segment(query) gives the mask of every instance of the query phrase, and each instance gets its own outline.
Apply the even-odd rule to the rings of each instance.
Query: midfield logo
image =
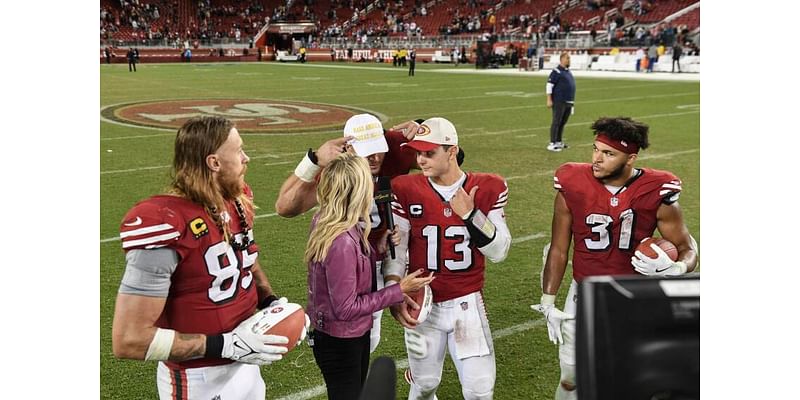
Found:
[[[227,118],[235,122],[240,132],[270,132],[283,133],[295,131],[309,132],[327,129],[340,128],[342,123],[355,114],[370,110],[357,110],[342,106],[304,102],[252,99],[210,99],[206,100],[172,100],[166,101],[111,105],[103,108],[100,113],[103,119],[135,126],[146,126],[171,129],[177,129],[190,118],[202,116],[217,116]]]

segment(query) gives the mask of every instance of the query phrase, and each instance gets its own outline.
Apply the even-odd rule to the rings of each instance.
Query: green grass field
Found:
[[[577,107],[563,134],[570,148],[558,154],[544,150],[549,138],[550,111],[544,105],[545,76],[504,76],[485,74],[452,74],[440,72],[447,67],[418,64],[416,77],[407,77],[406,70],[379,65],[362,68],[355,64],[321,68],[332,64],[286,65],[269,64],[139,65],[139,73],[129,73],[126,65],[101,65],[101,106],[142,101],[184,99],[261,99],[305,101],[348,106],[383,114],[385,128],[412,118],[447,117],[458,129],[461,145],[466,153],[465,170],[497,173],[507,179],[510,189],[507,218],[514,242],[504,263],[487,265],[485,296],[493,333],[497,364],[496,399],[552,399],[559,377],[557,348],[549,342],[542,318],[528,307],[538,301],[542,246],[548,242],[553,202],[552,171],[563,162],[589,162],[593,137],[588,125],[600,116],[630,116],[650,124],[651,147],[643,152],[637,165],[673,171],[684,181],[681,203],[689,230],[700,242],[700,84],[696,82],[660,82],[629,80],[577,78]],[[101,225],[100,230],[101,399],[155,399],[155,363],[115,359],[111,352],[111,327],[116,293],[124,268],[124,258],[117,232],[124,213],[137,201],[164,190],[169,181],[174,131],[139,128],[101,121],[100,138]],[[256,238],[262,249],[260,260],[277,292],[295,302],[305,304],[306,268],[302,259],[311,213],[290,220],[275,216],[274,203],[281,183],[291,172],[305,150],[341,133],[331,131],[290,134],[244,134],[245,148],[251,158],[247,180],[254,190],[257,207]],[[267,386],[267,398],[325,398],[318,386],[324,383],[309,348],[304,344],[287,355],[284,360],[262,369]],[[406,359],[401,328],[387,312],[383,319],[383,340],[374,355],[389,355],[399,362]],[[462,398],[453,363],[447,360],[438,396],[441,400]],[[398,398],[405,398],[409,389],[398,370]],[[562,304],[568,283],[566,279],[559,296]]]

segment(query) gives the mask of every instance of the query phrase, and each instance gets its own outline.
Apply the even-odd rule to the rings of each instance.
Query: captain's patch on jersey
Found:
[[[201,218],[199,217],[194,219],[189,223],[189,227],[193,234],[195,239],[198,239],[205,235],[209,232],[206,222]]]
[[[409,213],[411,217],[421,217],[423,212],[423,208],[421,204],[413,204],[409,205]]]

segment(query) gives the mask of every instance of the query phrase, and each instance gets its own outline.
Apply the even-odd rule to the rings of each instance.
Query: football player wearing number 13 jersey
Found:
[[[395,221],[400,233],[400,243],[396,249],[396,257],[388,259],[384,272],[387,285],[395,283],[406,273],[406,249],[408,249],[408,273],[421,269],[434,272],[436,279],[431,283],[433,306],[427,319],[419,324],[402,310],[403,304],[391,306],[392,315],[404,326],[410,373],[406,376],[411,385],[408,399],[433,399],[440,382],[445,352],[448,348],[457,369],[464,399],[492,399],[496,373],[493,345],[482,293],[486,256],[495,263],[505,259],[511,240],[503,209],[507,202],[508,188],[503,178],[492,174],[464,173],[457,164],[458,138],[454,125],[444,118],[431,118],[422,123],[413,139],[403,147],[416,151],[417,162],[423,173],[396,177],[392,182],[394,197],[392,204]]]
[[[117,298],[112,330],[113,350],[116,357],[158,361],[157,386],[160,399],[209,399],[214,398],[265,399],[265,385],[258,366],[279,360],[286,351],[287,337],[259,334],[253,329],[264,311],[254,314],[255,309],[287,301],[276,297],[257,260],[259,249],[253,238],[253,217],[252,194],[243,179],[249,159],[242,149],[242,140],[232,122],[223,118],[203,117],[187,121],[178,131],[175,142],[174,177],[170,194],[152,197],[136,204],[126,215],[122,223],[120,236],[127,263]]]
[[[576,283],[589,276],[604,275],[629,275],[639,273],[647,275],[678,275],[694,270],[697,264],[697,251],[683,220],[682,212],[677,202],[682,188],[680,181],[673,173],[646,168],[633,168],[640,149],[649,147],[648,125],[623,117],[598,119],[591,128],[596,136],[591,164],[583,163],[566,163],[555,171],[554,186],[557,191],[553,215],[551,245],[547,254],[543,274],[541,303],[531,307],[545,316],[551,341],[560,345],[561,382],[556,391],[556,400],[577,398],[575,383],[575,314],[577,306],[577,290]],[[651,236],[656,228],[663,238],[673,243],[678,251],[678,261],[672,262],[663,250],[654,248],[660,257],[652,259],[634,251],[640,241]],[[574,244],[573,265],[573,279],[568,292],[564,312],[557,309],[554,302],[565,272],[571,240]]]

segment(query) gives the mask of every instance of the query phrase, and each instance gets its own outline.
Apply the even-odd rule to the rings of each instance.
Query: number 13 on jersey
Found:
[[[458,241],[451,250],[442,246],[449,246],[452,242],[448,240],[443,243],[440,236],[441,227],[437,225],[426,225],[421,232],[427,243],[427,269],[431,271],[439,271],[439,263],[440,255],[444,255],[443,259],[444,267],[452,271],[460,271],[469,269],[472,265],[472,251],[469,245],[469,235],[465,226],[461,225],[449,226],[443,229],[444,238]]]

